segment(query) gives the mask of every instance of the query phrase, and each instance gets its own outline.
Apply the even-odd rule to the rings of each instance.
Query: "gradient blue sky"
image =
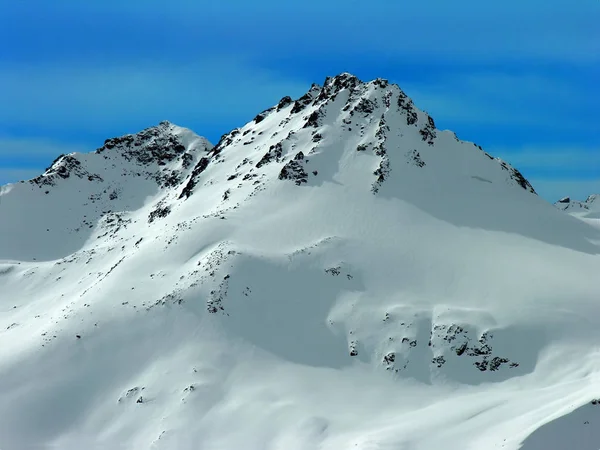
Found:
[[[106,138],[137,131],[165,119],[190,128],[216,143],[221,134],[242,125],[285,95],[301,96],[313,82],[321,83],[326,76],[348,71],[365,80],[382,77],[399,84],[415,103],[433,116],[438,127],[451,129],[464,139],[475,142],[519,168],[544,198],[553,201],[566,194],[579,199],[600,191],[600,0],[506,0],[501,2],[430,0],[373,0],[369,1],[337,0],[270,1],[213,0],[29,0],[24,2],[0,1],[0,184],[38,175],[59,153],[95,150]]]

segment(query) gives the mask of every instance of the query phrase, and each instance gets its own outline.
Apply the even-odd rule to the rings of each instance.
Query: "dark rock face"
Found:
[[[322,125],[321,124],[321,120],[323,116],[324,118],[324,111],[323,107],[322,107],[317,110],[312,112],[308,118],[307,122],[305,123],[304,128],[311,128],[309,127],[317,128]]]
[[[222,135],[219,141],[215,147],[209,152],[212,157],[217,157],[221,153],[224,148],[233,143],[235,137],[240,134],[240,129],[235,129],[230,132]]]
[[[428,115],[427,124],[424,126],[419,131],[424,142],[425,140],[431,147],[434,143],[434,139],[438,136],[436,136],[435,125],[433,119]]]
[[[259,168],[266,164],[267,164],[274,160],[279,161],[282,156],[282,143],[280,142],[271,146],[269,150],[261,159],[256,165],[256,168]]]
[[[284,96],[280,101],[277,106],[277,111],[279,111],[290,105],[293,101],[290,96]]]
[[[376,194],[385,180],[387,179],[391,171],[389,158],[386,147],[387,133],[391,130],[387,124],[383,115],[380,119],[375,137],[377,138],[378,142],[373,149],[377,156],[381,157],[379,167],[372,173],[377,177],[372,186],[372,192]]]
[[[290,114],[294,114],[298,113],[302,111],[315,100],[321,88],[317,85],[313,84],[308,92],[294,102],[294,105],[291,110]]]
[[[398,98],[397,102],[399,110],[404,112],[407,117],[407,125],[413,125],[417,123],[418,119],[417,113],[416,113],[413,102],[402,92],[401,92]]]
[[[501,329],[481,332],[469,323],[436,323],[429,318],[406,315],[392,315],[386,313],[383,320],[390,333],[379,356],[382,366],[388,371],[422,377],[425,369],[436,368],[436,372],[443,373],[447,376],[470,384],[485,380],[489,373],[493,381],[522,374],[527,368],[520,367],[520,363],[514,360],[511,355],[506,354],[507,349],[505,339],[514,334]],[[527,335],[527,340],[534,335]],[[425,339],[428,333],[429,339]]]
[[[260,113],[252,120],[257,124],[261,122],[265,119],[268,114],[272,109],[268,110],[267,110]]]
[[[148,128],[134,135],[127,135],[106,140],[103,147],[95,151],[99,155],[109,150],[116,149],[124,159],[146,165],[153,163],[163,166],[186,153],[186,147],[179,141],[178,137],[168,132],[170,125],[168,122],[161,122],[158,126],[154,127]]]
[[[307,182],[308,177],[308,173],[304,169],[303,163],[305,159],[303,152],[299,152],[294,158],[283,167],[279,175],[279,180],[293,180],[297,186]]]
[[[387,79],[378,78],[372,82],[377,87],[384,89],[388,87],[389,83]]]
[[[328,95],[334,95],[343,89],[353,90],[359,85],[363,83],[360,79],[353,75],[348,73],[342,73],[338,75],[333,77],[326,77],[324,82],[324,86],[322,92],[326,91]]]
[[[391,171],[389,161],[387,157],[382,159],[378,168],[374,172],[374,174],[377,178],[375,182],[372,187],[372,192],[375,193],[379,192],[380,187],[387,178]]]
[[[48,171],[49,174],[55,175],[60,178],[65,179],[69,178],[71,174],[78,175],[78,174],[82,175],[83,173],[81,162],[72,155],[64,155],[57,160],[50,168]]]
[[[41,188],[43,186],[55,186],[57,181],[61,179],[65,180],[73,176],[74,177],[83,179],[86,178],[90,181],[103,181],[99,175],[89,173],[83,166],[80,160],[74,155],[63,155],[58,156],[54,161],[46,170],[43,175],[41,175],[31,180],[30,183],[36,185]]]
[[[361,113],[366,117],[373,113],[376,107],[375,102],[371,100],[366,98],[362,98],[356,106],[350,113],[352,115],[355,113]]]
[[[515,168],[509,167],[507,163],[502,161],[500,162],[502,169],[508,171],[512,180],[516,181],[519,186],[531,193],[537,194],[532,186],[526,178]]]
[[[383,363],[388,367],[385,367],[389,370],[395,361],[396,359],[395,353],[391,352],[387,354],[386,354],[383,359]]]
[[[533,187],[532,186],[516,168],[513,168],[511,176],[523,189],[527,190],[532,193],[536,193]]]
[[[318,95],[316,101],[334,100],[339,92],[345,89],[352,93],[357,87],[364,84],[363,82],[353,75],[347,73],[343,73],[333,77],[327,77],[321,90]]]
[[[44,173],[51,171],[58,162],[62,159],[68,155],[65,154],[61,154],[56,158],[55,158],[53,162],[44,170]]]
[[[482,372],[489,371],[493,372],[500,370],[502,366],[508,364],[510,368],[519,367],[518,363],[512,362],[507,358],[500,356],[495,356],[492,345],[493,334],[486,332],[477,338],[470,336],[470,332],[462,326],[455,324],[449,326],[443,325],[435,325],[433,328],[432,337],[435,334],[441,341],[450,346],[450,351],[460,357],[466,356],[474,358],[473,366]],[[441,367],[445,364],[445,360],[442,356],[442,360],[439,359],[433,362]]]
[[[185,198],[186,199],[192,195],[194,187],[195,187],[198,181],[199,176],[204,172],[210,163],[210,159],[206,157],[202,157],[196,165],[192,173],[188,182],[181,192],[179,199]]]
[[[153,222],[158,218],[163,218],[169,215],[171,211],[171,207],[167,205],[161,204],[159,204],[149,215],[148,219],[148,223],[152,223]]]
[[[336,76],[331,79],[331,87],[334,94],[344,89],[354,90],[356,87],[363,82],[355,76],[348,73],[343,73]],[[326,79],[325,85],[327,86],[329,84]]]
[[[304,109],[313,101],[313,97],[307,93],[301,97],[297,100],[296,101],[291,111],[291,114],[295,114],[302,111]]]

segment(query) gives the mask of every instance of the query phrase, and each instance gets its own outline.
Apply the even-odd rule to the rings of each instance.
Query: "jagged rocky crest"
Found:
[[[375,156],[377,161],[371,168],[370,190],[376,195],[391,175],[405,165],[426,170],[437,157],[436,153],[447,152],[450,144],[445,133],[438,130],[432,117],[416,108],[411,99],[397,86],[381,78],[366,83],[347,72],[336,76],[326,78],[322,86],[313,84],[305,94],[295,100],[288,96],[283,97],[276,105],[262,112],[246,125],[224,134],[213,149],[207,142],[207,151],[197,159],[174,131],[178,128],[166,121],[140,132],[106,140],[103,146],[92,153],[107,159],[120,158],[135,167],[136,177],[141,172],[145,178],[154,179],[160,186],[177,189],[179,199],[184,200],[190,197],[210,167],[232,158],[238,159],[240,170],[223,181],[231,181],[239,177],[244,181],[251,180],[258,190],[269,180],[291,181],[299,186],[316,183],[323,179],[320,168],[326,152],[333,154],[333,141],[344,147],[350,147],[362,154]],[[102,182],[103,175],[94,170],[77,155],[60,155],[43,174],[30,182],[40,187],[55,185],[58,180],[72,177]],[[460,140],[453,134],[453,142],[474,147],[473,156],[484,155],[498,165],[498,169],[505,172],[507,181],[533,193],[534,189],[520,172],[506,163],[483,152],[481,147]],[[477,174],[473,174],[474,178],[487,179]],[[339,151],[334,157],[343,158]]]
[[[174,134],[170,133],[172,126],[169,122],[165,121],[154,127],[148,128],[134,135],[127,135],[120,137],[108,139],[104,142],[104,146],[95,151],[98,154],[103,154],[108,150],[115,149],[127,160],[132,160],[142,164],[149,164],[154,162],[162,166],[185,154],[186,148]]]
[[[130,168],[124,173],[135,176],[143,176],[147,179],[153,179],[162,187],[174,187],[181,183],[183,174],[196,163],[194,155],[196,148],[191,149],[187,148],[182,139],[175,131],[181,129],[166,120],[156,126],[150,127],[135,134],[130,134],[105,140],[104,145],[88,155],[72,154],[63,154],[56,158],[43,174],[31,180],[31,184],[39,186],[55,186],[60,179],[77,178],[102,182],[103,178],[99,169],[106,169],[107,164],[113,168],[122,167]],[[208,141],[201,140],[199,144],[209,147]],[[98,162],[100,157],[104,160],[104,164]]]
[[[372,173],[371,191],[376,194],[400,161],[391,162],[390,154],[402,153],[405,162],[419,168],[427,166],[423,149],[410,148],[406,152],[403,147],[414,144],[408,139],[418,135],[417,140],[440,152],[445,151],[445,143],[439,143],[438,134],[433,118],[416,108],[412,101],[398,86],[380,78],[365,83],[349,73],[343,73],[334,77],[326,77],[322,87],[314,83],[306,94],[295,100],[288,96],[283,97],[276,105],[260,113],[248,124],[223,135],[209,155],[198,162],[179,198],[189,198],[210,164],[224,161],[224,155],[245,159],[253,164],[244,175],[245,179],[258,177],[258,170],[271,163],[281,166],[276,172],[278,180],[291,180],[299,187],[318,175],[320,155],[313,160],[313,156],[325,151],[324,137],[334,135],[339,128],[347,133],[334,138],[339,142],[358,140],[356,150],[360,152],[369,151],[380,159]],[[476,147],[480,153],[497,163],[497,167],[506,173],[508,181],[534,194],[533,187],[518,170],[482,151],[481,147],[461,141],[453,134],[455,141]],[[255,157],[257,161],[248,157],[252,152],[259,153]],[[262,135],[267,132],[271,135],[266,138]]]

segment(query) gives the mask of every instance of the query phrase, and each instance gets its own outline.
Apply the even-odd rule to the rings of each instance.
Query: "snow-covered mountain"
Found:
[[[555,206],[560,209],[569,213],[574,214],[581,213],[582,216],[593,218],[600,218],[600,193],[591,195],[584,201],[573,200],[569,197],[565,197],[555,203]]]
[[[590,225],[600,229],[600,194],[594,194],[589,196],[585,201],[581,201],[573,200],[569,197],[565,197],[555,203],[555,206],[559,209],[585,222]]]
[[[366,83],[349,74],[340,74],[295,100],[287,97],[240,128],[224,135],[216,146],[187,130],[165,122],[134,135],[109,140],[94,153],[63,155],[36,179],[1,187],[0,206],[0,450],[39,448],[226,449],[358,449],[362,450],[423,449],[596,449],[600,440],[600,255],[600,230],[545,203],[516,169],[447,131],[443,131],[397,87],[380,78]]]

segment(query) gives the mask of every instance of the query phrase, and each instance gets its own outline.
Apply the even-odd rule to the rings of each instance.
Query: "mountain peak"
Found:
[[[176,126],[167,121],[162,121],[158,125],[147,128],[135,134],[129,134],[105,140],[103,147],[96,150],[97,155],[107,150],[116,149],[134,157],[143,163],[149,163],[155,161],[160,165],[164,165],[165,161],[171,160],[175,155],[185,152],[185,147],[180,142],[175,132]]]
[[[111,160],[114,168],[118,166],[143,168],[147,171],[154,172],[160,168],[180,158],[184,167],[189,166],[193,160],[192,152],[200,147],[205,148],[210,147],[210,143],[189,130],[177,126],[167,121],[162,121],[158,125],[147,128],[137,133],[106,139],[103,146],[89,154],[72,153],[59,155],[43,173],[29,182],[41,186],[50,186],[55,185],[57,181],[72,178],[85,178],[91,181],[104,178],[97,172],[96,166],[104,166],[98,163],[102,160]]]
[[[322,86],[313,83],[309,90],[296,101],[286,95],[274,106],[257,115],[251,122],[224,135],[208,155],[200,161],[181,196],[188,199],[199,181],[215,163],[233,159],[240,163],[235,173],[247,177],[259,174],[265,179],[293,180],[296,184],[312,186],[327,181],[343,182],[351,185],[361,183],[355,174],[350,177],[347,169],[354,163],[363,174],[363,183],[374,193],[379,193],[381,189],[391,195],[399,189],[412,167],[421,169],[416,176],[420,183],[431,178],[448,179],[443,183],[453,183],[457,180],[474,180],[491,184],[506,184],[515,185],[531,193],[535,193],[534,189],[518,170],[482,151],[481,147],[458,139],[454,133],[438,130],[432,117],[415,106],[412,101],[398,86],[381,77],[365,83],[350,73],[346,72],[326,78]]]

